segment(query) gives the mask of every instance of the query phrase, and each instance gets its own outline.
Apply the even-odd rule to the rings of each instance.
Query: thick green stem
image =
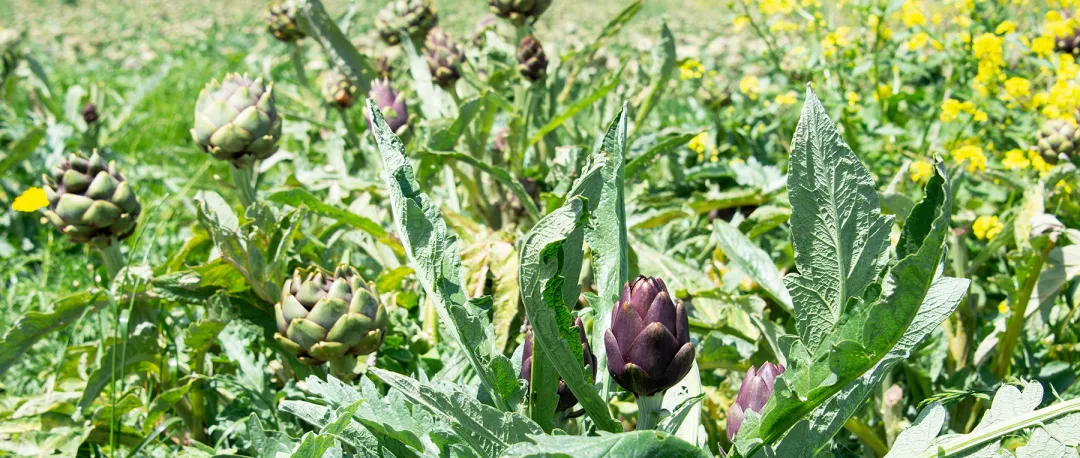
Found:
[[[237,195],[245,209],[256,203],[257,197],[254,181],[254,170],[253,166],[239,168],[233,167],[231,170],[231,178]]]
[[[201,442],[205,442],[206,436],[203,421],[206,414],[206,401],[204,392],[205,386],[204,381],[201,379],[205,374],[205,352],[196,352],[193,356],[192,367],[192,375],[200,378],[193,385],[190,392],[190,397],[192,414],[191,417],[190,431],[194,439]]]
[[[650,396],[636,395],[636,400],[638,407],[638,413],[637,430],[650,430],[655,429],[659,421],[662,410],[663,392],[659,392]]]
[[[301,50],[296,42],[290,42],[289,44],[291,60],[292,62],[297,76],[298,84],[306,89],[311,89],[306,74],[302,51]]]
[[[125,261],[118,245],[119,242],[112,239],[108,245],[99,249],[99,253],[102,258],[107,270],[110,281],[114,279],[125,265]]]
[[[1044,264],[1055,244],[1049,239],[1036,255],[1027,268],[1027,272],[1020,290],[1011,306],[1011,316],[1009,317],[1005,334],[999,342],[994,369],[995,374],[999,380],[1004,379],[1008,374],[1011,368],[1013,353],[1020,337],[1026,316],[1027,307],[1039,278]]]
[[[871,449],[875,456],[882,457],[888,453],[888,448],[882,439],[864,422],[852,416],[845,424],[844,428],[855,435],[857,438]]]

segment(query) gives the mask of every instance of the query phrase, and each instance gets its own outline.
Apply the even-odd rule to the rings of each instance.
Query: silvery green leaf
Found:
[[[376,436],[359,424],[351,421],[355,409],[351,410],[344,409],[337,411],[328,407],[304,401],[288,400],[283,400],[277,405],[280,410],[295,416],[306,423],[310,424],[324,430],[332,428],[338,431],[336,435],[343,441],[355,447],[373,450],[378,450],[378,440]]]
[[[784,285],[779,271],[768,254],[734,227],[719,219],[713,222],[714,228],[714,237],[720,244],[724,251],[725,256],[740,270],[761,287],[762,291],[768,295],[771,299],[789,311],[793,310],[792,299]]]
[[[704,450],[666,433],[655,431],[637,431],[618,434],[602,433],[598,436],[528,436],[532,443],[525,442],[514,445],[502,456],[521,458],[554,458],[558,457],[591,458],[613,457],[630,458],[662,457],[669,458],[706,458],[711,456]]]
[[[900,433],[885,458],[896,458],[910,456],[927,449],[940,432],[946,418],[947,409],[939,403],[935,402],[925,408],[911,425]]]

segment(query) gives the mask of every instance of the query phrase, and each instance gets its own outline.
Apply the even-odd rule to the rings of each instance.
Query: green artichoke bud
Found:
[[[327,103],[340,109],[349,109],[356,101],[356,95],[357,87],[349,81],[347,77],[339,71],[335,69],[329,69],[320,76],[321,81],[322,95]]]
[[[1080,131],[1074,121],[1070,120],[1053,119],[1045,122],[1039,131],[1036,143],[1036,148],[1048,163],[1056,164],[1061,154],[1071,157],[1076,156],[1080,150]]]
[[[545,77],[548,61],[545,53],[539,41],[532,35],[527,35],[521,41],[517,50],[518,70],[523,77],[533,82],[539,81]]]
[[[425,42],[425,58],[428,64],[433,82],[444,88],[451,88],[461,76],[460,65],[464,58],[463,52],[457,43],[453,41],[449,34],[440,29],[433,29]]]
[[[356,270],[348,265],[338,267],[332,274],[317,267],[304,271],[298,270],[283,285],[280,302],[274,306],[278,333],[274,337],[279,344],[305,364],[316,365],[330,361],[332,365],[340,365],[342,360],[352,359],[355,363],[355,356],[373,353],[380,347],[385,337],[388,321],[388,316],[374,289],[374,284],[365,282]]]
[[[1065,54],[1075,55],[1080,54],[1080,28],[1073,28],[1068,34],[1055,37],[1055,51]]]
[[[518,27],[533,23],[552,5],[552,0],[489,0],[490,10],[498,16],[509,20],[512,24]]]
[[[246,75],[230,74],[220,83],[214,79],[203,89],[196,103],[194,115],[195,121],[191,134],[199,147],[217,159],[230,161],[237,168],[249,167],[257,160],[265,159],[275,153],[281,133],[281,119],[275,108],[272,83],[264,85],[262,78],[252,80]]]
[[[414,42],[419,42],[425,38],[431,29],[437,25],[438,19],[435,9],[429,0],[393,0],[376,15],[375,24],[381,38],[390,45],[397,45],[400,41],[402,31],[406,32]]]
[[[303,38],[306,36],[298,27],[296,19],[297,9],[291,0],[272,0],[268,9],[268,14],[266,18],[267,30],[277,39],[284,42],[292,42]]]
[[[49,203],[48,207],[44,212],[45,217],[72,241],[78,243],[91,243],[97,246],[108,246],[113,239],[122,240],[134,232],[141,207],[137,197],[126,180],[116,169],[115,162],[107,162],[95,152],[88,158],[76,153],[71,154],[51,170],[51,175],[44,175],[44,190]]]

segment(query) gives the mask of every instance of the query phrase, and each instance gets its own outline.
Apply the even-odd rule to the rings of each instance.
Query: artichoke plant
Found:
[[[303,38],[306,36],[297,24],[296,17],[297,9],[291,0],[272,0],[268,8],[268,13],[266,18],[267,30],[277,39],[284,42],[292,42]]]
[[[489,0],[490,9],[497,16],[507,19],[514,25],[518,27],[533,23],[552,5],[552,0]]]
[[[682,302],[673,302],[663,280],[658,278],[639,276],[632,284],[628,282],[623,288],[620,299],[612,311],[611,326],[604,335],[608,369],[615,381],[621,386],[639,396],[649,396],[666,391],[684,378],[691,368],[694,361],[694,347],[690,341],[687,312]]]
[[[81,115],[84,121],[87,125],[91,125],[99,119],[99,113],[95,104],[93,103],[87,103],[81,111]]]
[[[582,346],[583,362],[586,371],[591,371],[594,380],[596,376],[597,357],[593,354],[586,336],[584,325],[580,317],[575,317],[574,324],[579,332],[579,338]],[[533,334],[531,329],[527,331],[522,356],[522,364],[520,377],[527,381],[531,381],[531,371],[533,358]],[[564,380],[560,379],[557,391],[559,398],[557,406],[557,411],[565,411],[571,408],[577,403],[577,399],[570,390]]]
[[[1070,32],[1064,35],[1055,37],[1055,51],[1065,54],[1076,55],[1080,52],[1080,28],[1073,28]]]
[[[265,159],[275,153],[281,133],[281,119],[275,107],[272,83],[265,85],[260,77],[253,80],[246,75],[228,74],[222,82],[213,79],[201,92],[195,106],[194,115],[195,121],[191,134],[199,147],[217,159],[229,161],[237,168],[248,168],[257,160]]]
[[[357,87],[349,81],[347,77],[339,71],[331,68],[323,73],[320,78],[321,82],[322,95],[327,103],[339,109],[347,109],[355,104]]]
[[[401,33],[406,32],[414,42],[421,42],[438,23],[436,11],[429,0],[395,0],[390,2],[376,14],[375,25],[381,38],[388,44],[393,45],[400,43]]]
[[[527,35],[521,41],[517,50],[518,70],[521,75],[530,81],[535,82],[542,79],[546,76],[546,71],[548,64],[548,60],[544,51],[539,41],[532,35]]]
[[[461,76],[460,65],[464,58],[463,52],[459,45],[453,41],[449,34],[441,29],[433,29],[425,42],[425,58],[428,64],[433,82],[444,88],[451,88]]]
[[[356,270],[344,264],[331,273],[316,267],[306,270],[298,270],[283,284],[280,302],[274,306],[278,332],[273,336],[279,344],[305,364],[316,365],[328,362],[343,375],[348,376],[356,356],[372,353],[380,347],[386,334],[388,316],[374,289],[374,284],[365,282]]]
[[[751,410],[760,414],[774,390],[774,382],[777,377],[784,373],[785,367],[781,364],[773,364],[769,362],[765,362],[757,369],[751,366],[746,373],[735,401],[729,409],[727,417],[727,436],[729,441],[734,438],[741,426],[746,411]]]
[[[1052,119],[1044,123],[1038,133],[1036,143],[1036,148],[1047,162],[1054,163],[1058,162],[1059,155],[1063,154],[1069,157],[1075,157],[1080,151],[1080,130],[1075,121],[1071,120]]]
[[[117,170],[114,162],[107,162],[96,151],[88,158],[76,153],[70,154],[51,170],[51,175],[44,175],[44,189],[48,202],[48,207],[44,212],[45,217],[72,241],[78,243],[90,243],[99,247],[109,246],[114,239],[118,240],[126,238],[134,232],[141,207],[137,197],[126,180]]]
[[[379,80],[372,80],[369,97],[374,100],[376,104],[382,112],[386,123],[396,134],[400,135],[407,125],[409,117],[406,104],[403,95],[392,88],[389,79],[385,79]],[[368,121],[370,125],[370,119]]]

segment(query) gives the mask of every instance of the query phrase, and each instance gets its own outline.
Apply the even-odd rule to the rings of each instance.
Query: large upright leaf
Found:
[[[786,278],[796,312],[796,329],[812,355],[835,327],[849,299],[860,297],[884,266],[882,255],[889,244],[889,232],[894,218],[882,216],[872,176],[842,139],[812,89],[808,87],[802,115],[793,139],[788,182],[789,193],[792,209],[791,221],[797,273]]]
[[[524,238],[521,243],[520,281],[525,309],[534,332],[534,355],[541,351],[583,406],[599,429],[612,432],[621,430],[621,426],[611,418],[607,403],[600,395],[584,370],[581,348],[577,332],[573,327],[570,309],[577,300],[580,293],[579,277],[583,258],[582,246],[584,225],[589,215],[589,201],[599,201],[602,184],[601,170],[605,167],[604,161],[598,161],[582,176],[564,205],[541,219]]]
[[[437,206],[426,193],[421,192],[401,142],[386,124],[380,111],[373,101],[368,99],[368,108],[377,145],[384,163],[384,177],[388,188],[392,213],[408,259],[419,281],[434,304],[443,327],[466,355],[483,386],[502,410],[511,410],[520,389],[517,376],[510,361],[495,347],[490,325],[482,312],[471,303],[464,288],[457,236],[448,229]]]
[[[623,108],[609,127],[600,147],[593,155],[593,162],[598,164],[601,160],[606,163],[601,172],[602,182],[598,201],[590,203],[590,223],[584,230],[585,239],[592,251],[592,268],[598,295],[601,299],[594,309],[594,321],[591,339],[597,355],[599,367],[606,367],[606,351],[601,343],[604,331],[610,326],[610,314],[620,296],[622,286],[629,280],[629,253],[624,196],[624,155],[626,143],[628,108],[624,102]],[[602,380],[606,379],[607,371],[600,371]]]
[[[650,57],[651,61],[651,67],[649,71],[649,76],[652,80],[647,94],[639,107],[635,120],[635,133],[643,126],[646,118],[661,98],[673,73],[676,66],[676,52],[675,39],[666,21],[662,21],[659,39],[653,49]]]
[[[19,317],[0,339],[0,376],[4,375],[13,365],[17,363],[34,344],[44,337],[52,333],[61,331],[86,314],[95,312],[110,304],[109,298],[101,291],[95,293],[84,292],[62,298],[52,305],[52,309],[48,311],[31,311]],[[131,299],[128,297],[117,297],[116,302],[124,303]],[[144,300],[146,295],[144,292],[139,299]]]
[[[714,228],[714,236],[724,250],[725,256],[740,270],[752,279],[774,301],[790,312],[792,308],[792,299],[784,285],[779,272],[769,255],[743,234],[736,228],[721,220],[717,219],[713,222]]]
[[[304,32],[311,36],[322,46],[333,66],[341,71],[356,86],[359,93],[366,94],[370,89],[370,75],[374,72],[369,59],[359,52],[355,45],[346,37],[324,8],[320,0],[300,0],[298,4],[300,22]]]

